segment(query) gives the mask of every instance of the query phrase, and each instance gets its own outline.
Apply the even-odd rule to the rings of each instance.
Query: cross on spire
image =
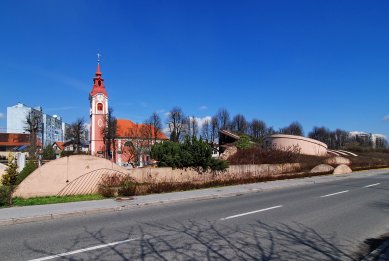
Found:
[[[98,50],[97,57],[97,62],[100,63],[100,59],[101,55],[99,51]]]

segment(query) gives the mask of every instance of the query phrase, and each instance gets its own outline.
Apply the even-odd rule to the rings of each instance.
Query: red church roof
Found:
[[[155,133],[154,126],[152,126],[145,124],[137,124],[129,120],[125,119],[117,119],[117,137],[120,138],[151,138],[155,138],[163,140],[168,140],[168,139],[160,130],[157,134],[157,137],[155,137]]]

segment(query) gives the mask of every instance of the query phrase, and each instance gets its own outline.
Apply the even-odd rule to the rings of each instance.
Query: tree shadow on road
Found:
[[[338,242],[336,233],[324,235],[305,225],[297,223],[270,225],[259,221],[249,224],[243,224],[224,221],[201,221],[188,220],[186,221],[172,221],[168,224],[146,223],[124,229],[116,230],[115,235],[118,241],[130,238],[136,238],[136,240],[126,243],[107,247],[79,254],[61,257],[65,260],[357,260],[344,249],[353,242]],[[101,244],[112,243],[112,230],[109,234],[102,228],[96,231],[91,231],[85,228],[80,236],[75,237],[72,244],[66,247],[66,252]],[[37,253],[47,256],[57,254],[34,248],[25,242],[26,247]],[[90,244],[85,246],[86,242]]]

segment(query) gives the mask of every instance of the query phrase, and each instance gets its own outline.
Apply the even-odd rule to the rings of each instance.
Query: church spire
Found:
[[[101,76],[102,74],[100,68],[100,59],[101,55],[99,51],[98,50],[97,57],[97,65],[96,76]]]
[[[99,51],[97,54],[97,67],[96,71],[95,76],[93,79],[93,86],[90,95],[93,96],[99,93],[104,94],[107,98],[108,96],[108,95],[106,91],[104,83],[104,79],[102,77],[102,73],[100,67],[100,61],[101,55]]]

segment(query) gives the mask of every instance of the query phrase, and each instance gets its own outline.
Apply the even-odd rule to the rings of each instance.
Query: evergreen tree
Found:
[[[43,155],[42,156],[43,160],[52,160],[56,159],[56,154],[52,146],[48,145],[47,145],[43,151]]]
[[[11,153],[8,158],[8,166],[6,169],[1,181],[4,186],[8,187],[8,191],[7,200],[9,205],[12,205],[12,195],[14,191],[18,176],[17,165],[14,157]]]

